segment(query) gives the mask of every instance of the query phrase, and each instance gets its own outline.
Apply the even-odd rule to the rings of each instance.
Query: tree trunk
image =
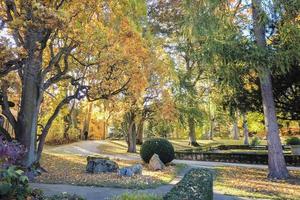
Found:
[[[284,157],[281,143],[279,134],[279,130],[277,120],[275,108],[274,98],[272,90],[271,73],[267,66],[263,66],[262,71],[264,73],[260,73],[260,84],[262,96],[265,124],[267,134],[268,146],[268,158],[269,178],[280,179],[284,179],[289,176]],[[265,26],[262,21],[263,10],[261,7],[261,0],[252,0],[253,15],[254,29],[254,33],[257,45],[262,49],[266,49],[266,45]]]
[[[140,145],[143,144],[143,136],[144,124],[144,120],[141,120],[138,125],[137,128],[137,133],[136,144]]]
[[[19,142],[25,146],[27,150],[22,160],[22,164],[26,167],[29,167],[36,162],[36,147],[37,133],[38,115],[42,99],[42,95],[40,86],[41,80],[40,72],[42,64],[42,51],[38,49],[38,40],[39,34],[32,30],[29,30],[26,36],[25,42],[25,46],[28,52],[28,57],[25,62],[23,74],[22,86],[21,103],[20,110],[18,114],[18,122],[17,127],[16,138]]]
[[[209,140],[213,140],[214,128],[214,119],[211,119],[210,122],[209,138]]]
[[[89,135],[90,133],[89,131],[91,118],[92,116],[93,104],[92,102],[88,102],[87,115],[85,117],[83,128],[82,134],[84,134],[86,131]]]
[[[136,153],[136,126],[134,121],[135,120],[131,121],[128,132],[128,149],[127,151],[131,153]]]
[[[213,119],[211,111],[211,104],[210,91],[208,94],[208,115],[209,125],[208,138],[209,140],[213,140]]]
[[[136,153],[136,133],[137,135],[136,126],[136,117],[134,111],[129,111],[131,112],[126,113],[124,117],[124,121],[123,123],[127,125],[124,125],[124,129],[126,129],[126,140],[128,147],[127,152]]]
[[[238,122],[238,118],[236,118],[233,124],[233,139],[235,140],[239,140],[239,133]]]
[[[188,118],[189,134],[189,145],[194,146],[199,146],[199,145],[196,140],[195,131],[195,120],[191,117]]]
[[[243,125],[244,139],[244,145],[249,145],[249,133],[247,119],[246,113],[244,113],[242,114],[243,118]]]

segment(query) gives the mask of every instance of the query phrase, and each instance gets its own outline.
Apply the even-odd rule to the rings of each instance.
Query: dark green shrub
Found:
[[[152,194],[136,193],[125,193],[121,195],[114,198],[112,199],[115,200],[162,200],[162,198],[158,196]]]
[[[289,145],[300,145],[300,138],[296,137],[290,137],[292,138],[288,138],[286,141],[286,144]]]
[[[257,146],[261,143],[260,139],[256,136],[251,140],[251,142],[250,146]]]
[[[199,168],[195,169],[190,170],[176,186],[171,189],[171,191],[166,194],[163,199],[166,200],[191,200],[195,199],[200,200],[213,200],[213,175],[211,171],[207,169]]]
[[[47,200],[84,200],[86,199],[82,197],[74,194],[63,193],[56,195],[55,195],[44,199]]]
[[[141,145],[140,155],[144,162],[149,163],[149,162],[151,158],[154,154],[158,154],[161,161],[165,164],[170,162],[174,159],[175,155],[173,146],[172,145],[168,140],[161,138],[153,138],[155,139],[150,139],[144,142],[142,146]]]
[[[26,199],[26,197],[31,195],[32,190],[29,186],[29,182],[28,177],[23,175],[23,171],[22,170],[18,170],[15,166],[12,166],[7,169],[0,169],[0,199],[15,199],[19,200]]]

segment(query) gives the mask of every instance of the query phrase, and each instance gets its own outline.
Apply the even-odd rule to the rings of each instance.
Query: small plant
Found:
[[[162,200],[162,197],[161,197],[154,195],[139,193],[127,193],[123,194],[112,199],[115,200]]]
[[[179,183],[178,183],[162,198],[165,200],[183,200],[181,199],[191,200],[195,199],[202,200],[213,200],[213,174],[211,170],[207,169],[196,168],[198,169],[193,169],[188,172]]]
[[[286,144],[289,145],[300,145],[300,138],[296,137],[290,137],[292,138],[288,138],[286,141]]]
[[[9,168],[5,169],[0,169],[0,180],[1,178],[0,185],[0,199],[4,198],[5,199],[13,199],[22,200],[24,199],[31,194],[32,190],[29,186],[29,182],[28,177],[23,175],[23,171],[18,169],[14,166],[10,166]]]
[[[9,141],[5,140],[0,134],[0,168],[6,168],[12,165],[17,165],[19,160],[21,159],[25,152],[25,148],[17,142],[15,141]]]
[[[59,194],[52,196],[48,198],[45,198],[45,200],[86,200],[82,197],[74,194],[73,195],[66,193],[62,193],[60,194]]]
[[[251,141],[251,145],[250,143],[251,146],[256,146],[260,145],[261,141],[260,140],[256,135]]]
[[[151,158],[154,154],[158,154],[161,161],[165,164],[170,162],[174,159],[175,155],[173,146],[172,145],[168,140],[161,138],[153,138],[155,139],[150,139],[144,142],[142,146],[141,145],[140,155],[144,162],[149,163],[149,162]]]

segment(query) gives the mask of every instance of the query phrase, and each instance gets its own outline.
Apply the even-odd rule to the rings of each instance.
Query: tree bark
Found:
[[[263,103],[264,116],[265,120],[265,125],[267,134],[268,146],[268,160],[269,178],[280,179],[285,179],[289,176],[284,157],[281,143],[279,134],[279,130],[277,120],[275,108],[274,98],[272,89],[271,74],[270,69],[266,66],[262,66],[262,73],[259,75],[261,91]],[[262,21],[263,10],[261,6],[261,0],[252,0],[252,11],[254,26],[254,34],[256,41],[258,47],[262,49],[266,49],[266,33],[265,26]]]
[[[127,152],[136,153],[136,133],[137,135],[136,121],[135,123],[136,117],[134,111],[129,111],[131,112],[126,113],[124,117],[124,123],[123,121],[124,127],[122,128],[126,130],[126,137],[125,137],[127,144]]]
[[[128,135],[129,135],[128,151],[128,152],[132,153],[136,153],[136,124],[133,122],[130,127]]]
[[[188,118],[189,134],[189,145],[194,146],[199,146],[199,145],[196,140],[195,129],[195,120],[191,117]]]
[[[243,118],[243,125],[244,139],[244,145],[249,145],[249,134],[248,125],[246,113],[244,113],[242,114]]]
[[[29,167],[33,165],[36,160],[36,143],[37,133],[38,115],[42,99],[41,88],[41,78],[40,73],[42,66],[42,52],[37,45],[39,44],[40,33],[34,30],[28,30],[25,41],[25,46],[28,52],[28,56],[24,64],[23,77],[22,83],[21,105],[20,110],[18,114],[18,120],[16,136],[17,140],[26,147],[26,152],[23,158],[22,163],[25,167]]]
[[[208,115],[209,125],[208,138],[209,140],[213,140],[213,122],[211,110],[211,104],[210,91],[208,94]]]
[[[140,120],[140,121],[137,127],[137,133],[136,144],[141,145],[143,144],[143,138],[144,124],[144,120]]]
[[[90,123],[92,115],[93,105],[93,103],[92,102],[88,102],[87,115],[85,117],[83,129],[82,134],[85,134],[83,133],[88,132],[89,135],[89,133]]]
[[[210,122],[209,138],[209,140],[213,140],[214,128],[214,119],[211,119]]]
[[[233,127],[233,139],[235,140],[239,140],[239,132],[238,123],[238,119],[237,116],[234,120]]]

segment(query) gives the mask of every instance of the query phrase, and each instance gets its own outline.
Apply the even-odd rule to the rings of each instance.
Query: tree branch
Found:
[[[0,69],[0,78],[4,77],[5,76],[10,73],[10,72],[15,71],[21,68],[23,64],[23,60],[15,59],[16,60],[11,60],[7,62],[4,64],[2,69]]]
[[[8,141],[12,141],[12,139],[10,135],[7,131],[8,130],[6,130],[2,127],[0,125],[0,134]]]
[[[40,139],[39,141],[37,153],[37,161],[39,161],[45,142],[46,137],[53,122],[58,115],[63,106],[70,103],[71,101],[76,99],[79,100],[85,97],[86,95],[86,86],[78,86],[78,87],[73,95],[67,96],[58,104],[53,114],[51,115],[43,129],[39,139]]]
[[[99,97],[93,98],[87,93],[87,98],[89,102],[95,101],[103,99],[107,99],[112,96],[116,95],[126,90],[127,89],[127,85],[128,85],[131,79],[132,78],[129,78],[126,83],[123,84],[122,87],[119,88],[112,92],[108,92],[107,94],[101,94]]]
[[[2,110],[2,114],[7,118],[9,122],[12,126],[14,130],[15,132],[17,127],[17,122],[15,118],[11,112],[10,107],[9,109],[9,104],[7,95],[8,83],[4,81],[3,80],[1,85],[2,99],[2,105],[1,103]]]

